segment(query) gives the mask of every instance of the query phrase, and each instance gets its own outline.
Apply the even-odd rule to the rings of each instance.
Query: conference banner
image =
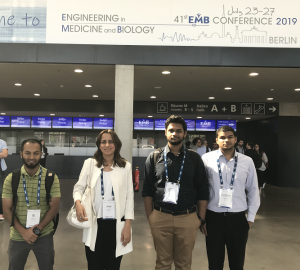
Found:
[[[0,0],[0,42],[9,43],[89,44],[104,45],[134,45],[157,46],[205,46],[228,47],[253,47],[300,48],[300,1],[290,0],[281,1],[267,0],[215,0],[209,1],[205,0],[154,0],[150,1],[138,0],[33,0]]]

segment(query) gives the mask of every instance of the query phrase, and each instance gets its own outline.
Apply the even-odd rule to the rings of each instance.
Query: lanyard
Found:
[[[101,189],[102,197],[104,197],[104,190],[103,175],[103,167],[101,170]],[[114,197],[114,192],[112,187],[112,197]]]
[[[40,203],[40,188],[41,184],[42,170],[42,166],[40,166],[40,170],[38,183],[37,198],[37,204],[39,207]],[[27,207],[31,206],[30,205],[27,191],[26,187],[26,183],[24,174],[22,175],[23,177],[23,185],[25,196]]]
[[[233,172],[231,179],[230,188],[233,189],[233,187],[236,171],[238,158],[239,157],[235,156],[235,160]],[[220,164],[219,158],[217,161],[219,173],[220,182],[221,186],[221,189],[223,189],[223,181],[221,169]]]
[[[184,146],[184,155],[180,170],[177,183],[179,184],[181,179],[182,174],[185,161],[186,155],[186,149]],[[167,183],[169,180],[168,172],[167,163],[167,151],[166,153],[167,147],[165,147],[164,153],[164,157],[165,171]]]

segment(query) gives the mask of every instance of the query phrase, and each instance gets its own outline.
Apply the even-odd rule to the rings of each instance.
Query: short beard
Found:
[[[30,169],[34,169],[37,168],[40,164],[41,159],[40,158],[36,164],[29,164],[24,160],[26,159],[22,158],[23,162],[26,167]]]
[[[184,139],[183,137],[182,139],[174,142],[175,141],[167,141],[172,145],[178,145],[182,143]]]

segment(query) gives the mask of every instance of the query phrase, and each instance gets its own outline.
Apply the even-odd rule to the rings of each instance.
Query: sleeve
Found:
[[[147,158],[146,162],[145,163],[145,178],[143,186],[142,196],[144,197],[148,196],[149,197],[154,197],[154,183],[155,179],[154,166],[154,159],[153,161],[154,156],[153,151]]]
[[[125,207],[125,219],[129,219],[133,220],[134,218],[134,193],[133,189],[132,172],[132,167],[130,163],[128,162],[126,163],[127,177],[127,193]]]
[[[12,173],[8,175],[5,180],[3,185],[2,198],[7,199],[13,199],[12,186],[11,181],[12,183]]]
[[[208,181],[204,164],[200,156],[198,154],[194,156],[196,157],[197,165],[195,169],[195,180],[197,192],[197,200],[208,200],[209,198],[209,188]]]
[[[252,160],[250,160],[249,163],[249,172],[248,177],[246,183],[246,189],[248,192],[247,196],[248,200],[247,199],[248,205],[248,211],[247,220],[251,222],[254,222],[255,216],[259,208],[260,204],[260,200],[258,183],[256,170],[254,164]]]
[[[210,153],[211,151],[210,147],[209,149],[208,147],[209,151]]]
[[[7,144],[5,141],[2,141],[2,151],[4,149],[8,149]]]
[[[51,198],[61,197],[60,186],[60,184],[59,179],[55,173],[55,175],[54,180],[51,188],[50,193]]]
[[[78,182],[75,185],[73,191],[73,195],[74,203],[78,200],[82,201],[81,200],[83,195],[86,188],[88,179],[89,179],[90,169],[91,164],[92,160],[91,159],[87,159],[84,163],[79,178]]]
[[[263,156],[264,162],[267,163],[268,163],[268,158],[266,154],[264,152]]]

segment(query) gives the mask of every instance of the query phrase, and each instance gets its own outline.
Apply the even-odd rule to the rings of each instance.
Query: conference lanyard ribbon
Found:
[[[235,160],[233,172],[232,174],[230,186],[230,187],[232,191],[233,187],[236,171],[237,166],[238,158],[239,157],[235,156]],[[221,169],[220,164],[219,158],[217,161],[219,173],[220,182],[221,186],[221,188],[222,190],[224,185],[223,181]]]
[[[40,190],[41,184],[42,170],[42,166],[40,166],[40,170],[38,183],[37,198],[37,204],[39,207],[40,203]],[[22,175],[23,177],[23,185],[25,196],[27,206],[29,209],[30,205],[28,195],[28,193],[26,187],[26,183],[24,174]]]
[[[101,192],[103,198],[104,196],[104,190],[103,175],[103,167],[101,170]],[[112,197],[114,197],[114,192],[112,187]]]

